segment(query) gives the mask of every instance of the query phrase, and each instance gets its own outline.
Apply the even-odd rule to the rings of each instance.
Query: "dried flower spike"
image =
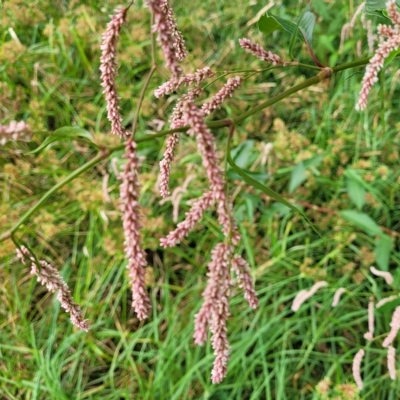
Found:
[[[0,145],[3,145],[9,141],[14,140],[14,141],[18,140],[29,141],[32,135],[32,131],[28,124],[23,121],[12,121],[7,125],[0,125]]]
[[[71,295],[71,293],[65,281],[56,269],[49,265],[46,261],[42,260],[39,261],[40,268],[37,266],[34,258],[30,256],[29,252],[26,248],[22,246],[21,249],[17,249],[17,255],[23,262],[28,259],[31,261],[31,274],[37,275],[37,279],[41,284],[46,286],[47,290],[53,293],[58,291],[57,298],[61,302],[61,307],[70,313],[71,322],[77,327],[85,331],[88,331],[89,327],[88,321],[84,319],[80,306],[75,303]]]
[[[286,65],[286,63],[277,55],[269,51],[264,50],[260,45],[253,42],[246,38],[242,38],[244,39],[239,39],[240,46],[248,52],[254,55],[262,61],[268,62],[275,66],[278,65]]]
[[[120,188],[121,211],[123,212],[123,224],[125,239],[125,250],[128,261],[129,276],[131,281],[132,289],[132,305],[139,319],[142,320],[148,316],[148,311],[151,306],[146,290],[145,279],[145,267],[147,266],[146,255],[141,246],[140,230],[141,226],[140,219],[140,207],[139,202],[140,186],[138,178],[138,172],[139,162],[136,151],[136,143],[130,140],[126,144],[126,151],[124,156],[127,160],[121,177],[122,181]]]
[[[117,74],[118,65],[116,59],[116,48],[121,28],[125,20],[128,8],[116,8],[114,15],[111,16],[111,21],[107,24],[107,28],[102,37],[102,43],[100,48],[102,52],[100,59],[101,85],[104,89],[103,92],[106,98],[108,118],[111,123],[111,132],[119,136],[123,139],[127,138],[129,136],[129,132],[122,127],[122,117],[120,113],[120,108],[119,103],[120,99],[118,95],[115,81]]]

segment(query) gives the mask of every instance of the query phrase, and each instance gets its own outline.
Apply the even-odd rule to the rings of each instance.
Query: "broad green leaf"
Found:
[[[371,12],[375,11],[386,10],[386,8],[387,0],[366,0],[365,9],[366,12]],[[396,3],[399,7],[400,4],[400,1],[397,0]]]
[[[88,139],[93,142],[93,137],[90,132],[80,127],[74,126],[64,127],[58,129],[45,139],[43,143],[34,150],[25,154],[34,154],[41,151],[45,148],[50,144],[57,141],[64,141],[73,139],[79,137]]]
[[[268,12],[262,16],[260,18],[258,22],[259,30],[264,33],[268,35],[277,30],[282,30],[287,32],[294,36],[299,40],[303,41],[303,42],[307,41],[311,45],[313,31],[315,24],[316,18],[314,14],[310,11],[306,11],[302,16],[298,24],[288,20],[279,17]],[[293,45],[291,42],[291,46]]]
[[[241,141],[240,145],[230,151],[235,162],[239,167],[244,168],[248,165],[251,160],[250,161],[251,151],[254,146],[254,140],[246,140],[242,142]]]
[[[243,178],[243,180],[251,186],[262,191],[262,192],[266,194],[270,197],[283,204],[302,216],[305,220],[316,233],[321,236],[319,232],[307,217],[304,212],[297,208],[271,189],[253,179],[234,163],[229,153],[227,155],[227,159],[229,163],[235,172]]]
[[[277,30],[282,30],[287,32],[291,34],[296,34],[298,40],[305,41],[301,32],[299,29],[298,25],[293,22],[279,17],[274,15],[267,12],[267,13],[260,17],[258,22],[259,30],[263,33],[268,35]]]
[[[351,200],[360,211],[365,203],[365,196],[366,192],[363,185],[357,180],[350,176],[348,177],[347,178],[347,191]]]
[[[376,240],[375,249],[375,256],[376,262],[379,268],[386,271],[388,270],[391,250],[392,250],[392,241],[390,237],[387,235],[383,234]]]
[[[307,177],[306,173],[306,169],[303,162],[300,162],[292,171],[289,184],[289,192],[291,193],[305,181]]]
[[[352,210],[345,210],[340,212],[340,215],[346,220],[352,223],[361,229],[366,233],[373,236],[376,235],[382,235],[382,231],[378,224],[372,219],[369,215]]]
[[[315,14],[309,11],[306,11],[303,15],[299,23],[299,27],[307,42],[311,45],[313,32],[316,20],[316,18]]]

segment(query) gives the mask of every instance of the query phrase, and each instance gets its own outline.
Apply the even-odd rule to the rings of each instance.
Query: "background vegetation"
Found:
[[[56,300],[32,279],[27,268],[16,262],[12,241],[0,243],[0,399],[358,399],[350,370],[354,353],[366,344],[363,335],[367,330],[367,303],[372,294],[377,300],[398,292],[387,287],[382,279],[373,279],[368,270],[371,264],[393,272],[398,285],[400,207],[398,70],[396,61],[382,74],[381,85],[371,92],[368,111],[358,114],[354,109],[364,68],[349,70],[290,97],[247,120],[237,129],[232,145],[236,163],[255,178],[303,208],[318,230],[319,236],[297,214],[244,183],[233,171],[227,171],[243,238],[242,249],[253,270],[261,306],[253,313],[237,293],[232,302],[229,330],[232,352],[228,375],[221,385],[212,385],[209,376],[213,359],[212,348],[192,345],[193,315],[199,309],[210,251],[219,240],[213,214],[207,214],[195,232],[179,247],[162,251],[157,242],[181,220],[191,201],[202,193],[207,184],[192,139],[183,137],[172,173],[173,194],[168,201],[161,201],[156,186],[163,139],[140,144],[142,193],[141,202],[145,210],[143,235],[150,265],[147,278],[153,304],[152,317],[140,324],[131,310],[118,205],[119,183],[116,174],[122,161],[120,152],[78,178],[51,198],[17,235],[60,269],[73,290],[74,300],[82,305],[93,326],[87,334],[75,330]],[[63,126],[77,125],[90,130],[99,144],[118,144],[118,138],[110,136],[98,73],[101,35],[118,1],[43,1],[11,0],[0,5],[2,28],[0,39],[0,122],[24,119],[36,132],[31,143],[9,143],[0,150],[0,228],[5,231],[54,184],[95,155],[96,147],[83,140],[56,142],[37,154],[25,154],[43,142],[50,132]],[[258,32],[257,18],[270,7],[276,15],[295,20],[308,4],[304,1],[242,2],[204,0],[200,2],[173,2],[190,54],[183,67],[187,73],[206,65],[217,71],[258,69],[266,66],[239,48],[237,38],[250,37],[287,59],[290,36],[280,31],[266,38]],[[321,63],[331,66],[368,55],[367,36],[359,17],[343,40],[342,28],[355,14],[357,2],[312,0],[309,8],[318,15],[312,46]],[[127,23],[121,32],[119,85],[126,125],[131,123],[144,76],[150,67],[149,13],[138,0],[129,12]],[[386,350],[380,346],[397,301],[377,310],[375,339],[368,345],[363,365],[364,385],[362,399],[395,399],[400,397],[399,381],[390,381],[386,366]],[[313,70],[288,68],[249,74],[245,84],[215,117],[232,116],[313,75]],[[138,138],[165,125],[177,96],[157,101],[150,92],[143,103]],[[296,293],[322,279],[330,283],[295,314],[289,309]],[[338,308],[331,308],[333,292],[342,285],[348,289]],[[306,49],[298,44],[293,51],[300,61],[312,63]],[[227,137],[226,130],[216,131],[223,156]],[[168,77],[161,74],[151,79],[153,89]],[[223,79],[206,89],[212,94],[223,84]],[[330,379],[330,391],[323,393]]]

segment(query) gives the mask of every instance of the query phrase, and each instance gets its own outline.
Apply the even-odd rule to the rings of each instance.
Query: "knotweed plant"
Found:
[[[284,61],[282,57],[247,38],[235,38],[238,45],[248,57],[249,62],[257,62],[267,69],[285,68],[301,65],[317,72],[314,76],[234,117],[214,121],[214,113],[234,97],[249,76],[246,70],[221,73],[212,67],[205,65],[194,71],[186,71],[182,66],[182,61],[189,56],[173,10],[168,0],[146,0],[145,3],[151,15],[152,65],[145,81],[132,125],[125,127],[117,87],[117,45],[123,26],[127,23],[130,6],[116,8],[102,35],[100,65],[100,77],[111,133],[119,137],[121,144],[114,147],[102,147],[96,157],[79,169],[80,173],[107,159],[115,152],[124,149],[123,168],[118,175],[120,182],[120,207],[124,237],[124,247],[132,296],[132,307],[138,319],[143,320],[150,317],[151,301],[146,286],[147,255],[142,243],[142,211],[140,203],[140,160],[137,149],[139,143],[159,137],[166,137],[165,150],[159,166],[159,189],[161,197],[168,198],[170,191],[170,177],[176,149],[182,134],[195,142],[207,183],[202,194],[195,199],[185,217],[173,230],[160,239],[160,248],[177,247],[198,224],[206,212],[210,211],[215,220],[217,243],[209,254],[203,254],[208,259],[205,288],[202,294],[203,300],[197,307],[194,319],[193,338],[196,346],[207,343],[209,331],[215,357],[211,377],[212,383],[220,383],[227,375],[230,352],[228,320],[231,316],[229,304],[237,286],[244,292],[244,298],[252,309],[256,309],[259,303],[249,262],[241,255],[241,234],[233,210],[233,199],[226,173],[226,165],[230,164],[232,169],[257,188],[303,215],[298,209],[270,189],[255,181],[237,166],[230,156],[230,142],[240,124],[249,117],[296,92],[318,83],[341,71],[367,64],[367,59],[334,67],[323,66],[311,53],[316,65],[301,64],[297,61]],[[1,236],[0,240],[13,239],[17,247],[18,258],[31,264],[31,273],[51,292],[56,292],[61,305],[70,315],[71,323],[86,332],[90,329],[79,306],[73,300],[70,290],[58,270],[43,260],[37,261],[34,252],[21,245],[22,240],[15,236],[22,225],[47,199],[47,195],[8,231]],[[400,14],[394,1],[388,1],[387,12],[393,26],[378,25],[380,42],[374,56],[369,60],[356,107],[359,111],[366,108],[368,94],[390,54],[400,48]],[[161,103],[164,99],[175,104],[169,119],[169,129],[141,139],[136,138],[138,118],[153,75],[158,71],[166,80],[150,94]],[[400,306],[393,313],[390,332],[384,338],[382,346],[387,349],[387,363],[389,376],[395,380],[396,372],[394,341],[400,329]],[[29,140],[33,132],[24,121],[0,125],[0,145],[10,141]],[[291,311],[300,312],[303,304],[315,295],[331,289],[329,281],[319,280],[310,289],[299,291],[292,302]],[[393,295],[378,301],[372,295],[368,305],[368,331],[363,335],[367,342],[375,341],[374,310],[398,297]],[[363,358],[368,349],[359,349],[354,357],[353,366],[354,381],[360,390],[364,387],[361,372]],[[334,290],[331,302],[332,307],[339,308],[347,298],[347,288],[341,287]],[[225,156],[221,157],[215,129],[225,128],[227,147]],[[371,279],[383,278],[388,285],[393,285],[393,275],[371,266]],[[156,63],[156,41],[161,49],[164,61],[162,67]],[[214,81],[224,81],[219,91],[213,88]],[[74,173],[67,182],[72,181],[80,174]],[[231,72],[235,76],[226,78]]]

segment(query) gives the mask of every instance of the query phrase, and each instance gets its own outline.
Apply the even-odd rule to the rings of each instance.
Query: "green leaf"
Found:
[[[298,25],[293,22],[279,17],[274,15],[267,12],[267,13],[260,17],[258,24],[259,30],[263,33],[268,35],[277,30],[282,30],[287,32],[291,34],[296,34],[298,40],[305,41],[301,32],[299,29]]]
[[[235,172],[242,177],[244,181],[253,187],[260,190],[267,195],[272,198],[288,207],[292,210],[301,215],[314,231],[320,236],[321,236],[319,232],[307,217],[304,212],[297,208],[271,189],[253,179],[245,173],[244,173],[242,169],[237,166],[232,159],[229,152],[227,155],[227,160]]]
[[[249,164],[251,153],[252,148],[253,150],[254,144],[254,140],[246,140],[242,142],[236,148],[232,149],[231,153],[233,158],[235,162],[239,167],[244,168]]]
[[[299,23],[299,27],[307,42],[311,45],[313,32],[316,20],[316,18],[315,14],[309,11],[306,11],[303,15]]]
[[[375,256],[376,262],[380,269],[387,271],[389,266],[390,255],[392,248],[392,242],[391,238],[387,235],[386,234],[382,234],[377,240],[375,246]]]
[[[363,206],[365,203],[365,196],[366,192],[363,185],[361,184],[359,180],[355,179],[351,176],[347,176],[347,191],[349,195],[350,198],[358,209],[361,210]]]
[[[43,143],[34,150],[25,154],[34,154],[39,152],[45,148],[50,144],[57,141],[63,141],[70,140],[77,137],[85,138],[93,142],[93,137],[90,132],[80,127],[76,126],[70,126],[68,127],[63,127],[58,129],[45,139]]]
[[[378,224],[372,219],[369,215],[352,210],[345,210],[340,212],[340,215],[346,220],[352,223],[361,229],[366,233],[373,236],[378,235],[382,235],[382,231]]]
[[[260,31],[268,35],[277,30],[282,30],[287,32],[294,36],[299,40],[306,42],[306,41],[311,45],[313,31],[315,24],[316,18],[314,14],[310,11],[306,11],[302,16],[298,24],[288,20],[279,17],[269,13],[268,12],[259,18],[258,25]]]
[[[289,192],[291,193],[305,181],[307,177],[306,173],[306,169],[304,164],[302,160],[294,169],[293,168],[291,175],[289,185]]]
[[[387,0],[366,0],[365,8],[365,12],[371,12],[381,10],[386,10],[386,6]],[[400,3],[399,1],[395,1],[398,6]]]

